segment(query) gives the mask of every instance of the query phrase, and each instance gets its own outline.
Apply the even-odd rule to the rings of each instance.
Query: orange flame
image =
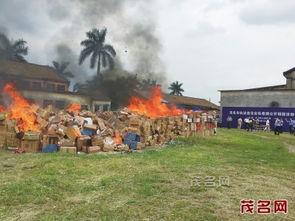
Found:
[[[158,117],[173,116],[177,116],[182,114],[186,112],[183,110],[178,109],[175,105],[168,105],[164,103],[162,103],[162,98],[163,96],[161,92],[161,87],[156,86],[152,88],[152,95],[151,99],[147,100],[138,98],[138,97],[133,96],[129,101],[128,109],[135,113],[145,115],[153,119]]]
[[[69,112],[76,112],[81,110],[81,106],[77,104],[71,104],[67,110]]]
[[[4,86],[3,93],[11,97],[11,103],[8,110],[9,115],[8,118],[11,119],[15,119],[18,121],[17,123],[18,128],[19,126],[19,130],[24,132],[27,131],[40,131],[41,126],[40,125],[37,121],[37,117],[35,113],[39,106],[35,104],[31,104],[24,98],[19,94],[15,87],[12,83],[8,83]]]
[[[114,140],[117,145],[122,144],[122,137],[116,132],[115,131],[115,136]]]
[[[6,112],[5,107],[2,105],[0,105],[0,112]]]

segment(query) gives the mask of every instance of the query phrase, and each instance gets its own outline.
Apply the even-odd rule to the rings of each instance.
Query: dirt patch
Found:
[[[291,152],[295,153],[295,146],[285,142],[284,144],[287,149]]]

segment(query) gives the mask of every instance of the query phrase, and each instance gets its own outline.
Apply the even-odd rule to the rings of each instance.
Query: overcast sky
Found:
[[[115,8],[120,6],[120,0],[101,0],[97,1],[101,10],[97,14],[105,13],[103,18],[95,17],[89,22],[80,18],[79,9],[83,5],[72,3],[66,7],[57,1],[37,0],[0,0],[0,31],[4,32],[12,39],[23,38],[27,41],[30,48],[28,59],[31,63],[49,64],[53,59],[54,44],[66,42],[77,55],[80,49],[79,43],[91,27],[108,27],[108,42],[114,45],[125,68],[132,69],[132,59],[137,59],[133,50],[144,48],[142,42],[130,38],[130,42],[122,39],[123,31],[120,27],[136,26],[140,24],[145,24],[145,30],[151,30],[156,37],[154,41],[161,64],[153,70],[165,73],[167,82],[178,81],[183,82],[184,95],[209,99],[215,103],[219,102],[219,89],[239,89],[272,85],[285,83],[282,72],[295,66],[295,0],[171,0],[143,1],[138,5],[135,0],[123,0],[129,3],[116,10],[109,10],[114,7],[110,4],[107,12],[103,10],[106,2],[111,1]],[[123,15],[118,15],[124,7]],[[67,32],[67,40],[62,33]],[[129,54],[123,53],[127,50]],[[93,4],[94,0],[90,0]]]

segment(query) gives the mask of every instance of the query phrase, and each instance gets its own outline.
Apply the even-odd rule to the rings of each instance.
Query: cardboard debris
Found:
[[[61,146],[60,148],[60,152],[65,153],[74,153],[72,154],[77,153],[77,149],[76,146]]]
[[[74,125],[72,126],[67,127],[66,132],[65,132],[68,138],[73,141],[73,140],[77,140],[75,139],[81,136],[81,133],[78,127]]]
[[[0,149],[13,149],[18,148],[23,149],[27,152],[36,152],[49,145],[54,145],[58,146],[61,152],[72,153],[80,152],[93,153],[101,151],[109,152],[110,151],[130,151],[130,149],[135,149],[140,150],[150,146],[162,145],[170,141],[176,137],[201,136],[209,136],[214,134],[214,131],[217,126],[215,119],[215,112],[209,112],[205,113],[199,112],[193,112],[179,116],[165,117],[159,117],[155,119],[151,119],[146,116],[134,114],[125,108],[120,111],[110,111],[93,113],[89,111],[83,111],[75,113],[69,113],[65,111],[58,111],[49,106],[45,109],[39,108],[36,113],[38,122],[41,128],[39,132],[26,131],[25,133],[20,131],[15,120],[9,120],[6,113],[0,113]]]

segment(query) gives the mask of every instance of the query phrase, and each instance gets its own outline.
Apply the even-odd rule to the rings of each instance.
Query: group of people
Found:
[[[245,129],[248,131],[252,131],[258,129],[256,128],[260,123],[260,122],[259,118],[255,118],[247,117],[243,120],[240,116],[237,121],[237,127],[238,129],[242,129],[243,123],[244,121],[245,125]],[[232,124],[233,118],[229,115],[226,120],[227,122],[227,127],[229,130],[232,126]],[[269,130],[270,130],[269,124],[269,120],[267,120],[266,124],[269,126],[264,129]]]
[[[251,117],[247,117],[243,120],[240,116],[237,120],[237,127],[238,129],[242,129],[243,123],[243,121],[245,125],[245,129],[248,131],[251,131],[259,129],[261,129],[265,131],[269,131],[271,130],[270,125],[270,119],[267,119],[263,125],[260,125],[260,119],[258,118]],[[281,134],[283,131],[284,121],[282,118],[276,118],[274,124],[274,134],[277,135]],[[290,119],[285,119],[285,120],[288,124],[289,128],[289,133],[295,135],[295,119],[294,121],[291,117]],[[227,124],[227,128],[229,129],[233,126],[232,125],[233,118],[229,115],[226,120]]]

